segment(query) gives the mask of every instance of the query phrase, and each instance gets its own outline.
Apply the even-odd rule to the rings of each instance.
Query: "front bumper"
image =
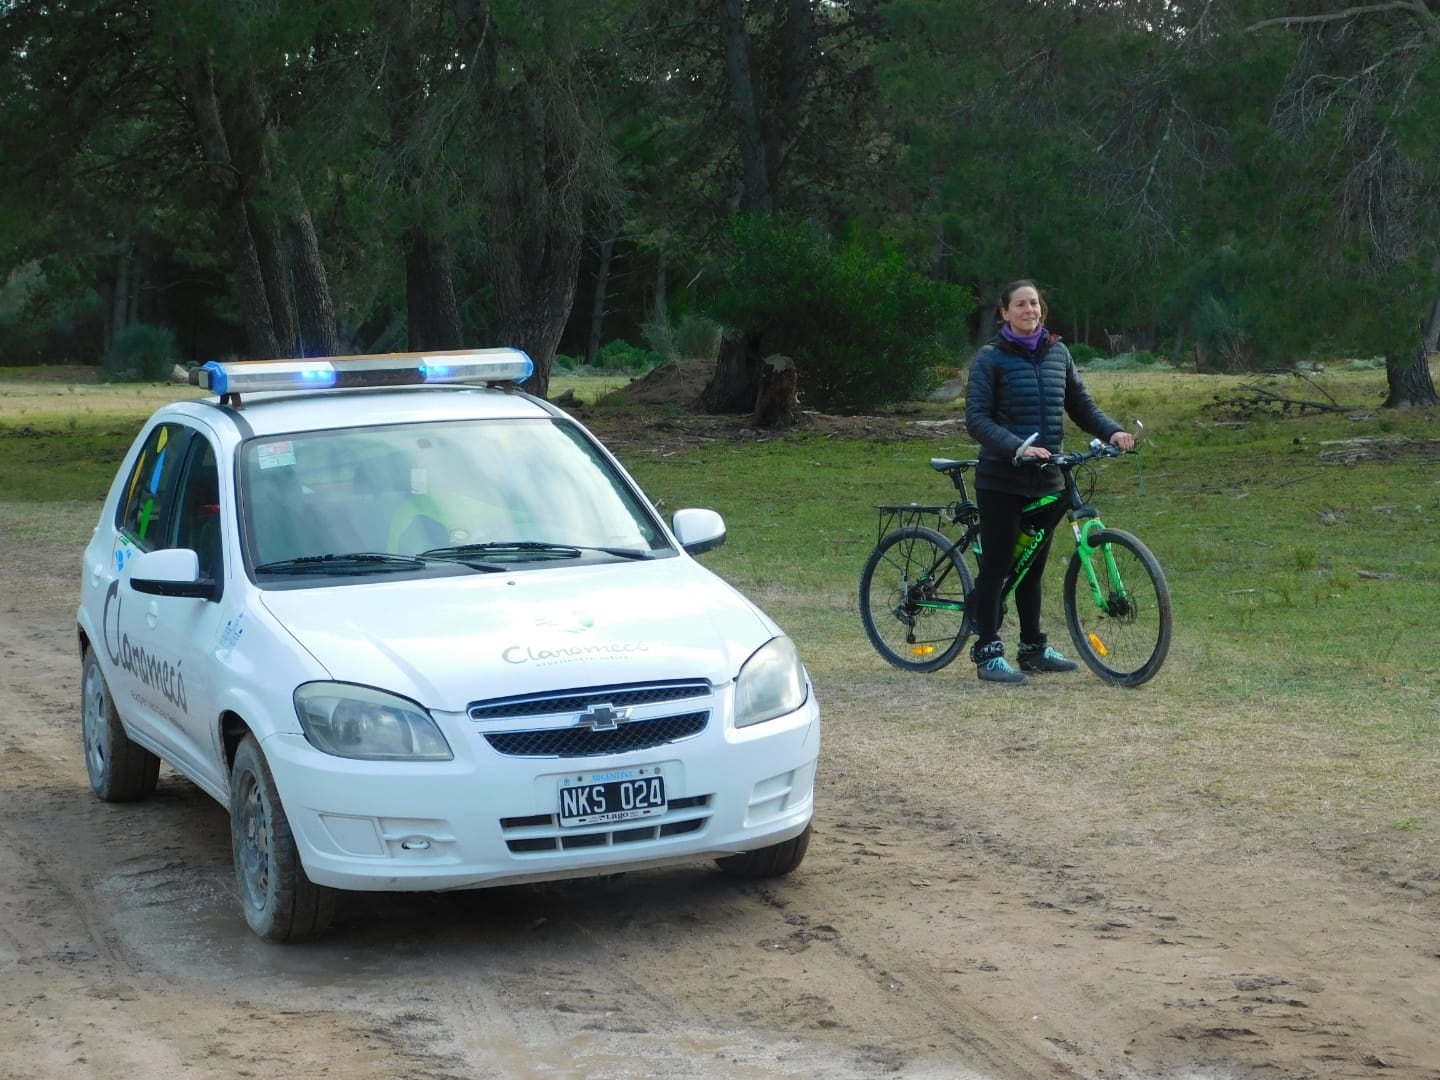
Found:
[[[662,746],[615,755],[569,759],[508,756],[495,752],[473,723],[462,718],[446,724],[455,760],[429,763],[353,761],[322,754],[299,735],[276,734],[262,744],[307,874],[316,884],[356,891],[434,891],[583,877],[704,860],[778,844],[803,832],[813,816],[813,789],[820,742],[820,712],[812,691],[801,710],[739,731],[717,715],[701,734]],[[667,809],[662,814],[594,825],[561,826],[558,819],[560,782],[567,774],[660,767],[666,778]]]

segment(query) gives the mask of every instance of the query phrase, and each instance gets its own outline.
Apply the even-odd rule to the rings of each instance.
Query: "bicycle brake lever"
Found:
[[[1023,452],[1037,441],[1039,436],[1038,431],[1024,440],[1021,445],[1017,448],[1012,459],[1012,465],[1017,466],[1021,463]]]

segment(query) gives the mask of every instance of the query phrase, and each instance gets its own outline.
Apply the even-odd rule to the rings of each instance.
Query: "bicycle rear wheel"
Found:
[[[909,526],[887,534],[871,553],[860,576],[859,603],[862,620],[869,641],[885,660],[899,669],[915,672],[933,672],[953,662],[972,633],[965,612],[965,601],[973,586],[973,578],[958,549],[952,553],[952,543],[943,534],[922,526]]]
[[[1082,557],[1077,550],[1066,570],[1063,595],[1067,626],[1078,653],[1093,672],[1110,684],[1126,687],[1140,686],[1159,670],[1168,652],[1172,631],[1172,609],[1169,588],[1159,564],[1148,548],[1131,533],[1105,528],[1094,533],[1089,540],[1094,549],[1093,564],[1101,594],[1097,605],[1082,569]]]

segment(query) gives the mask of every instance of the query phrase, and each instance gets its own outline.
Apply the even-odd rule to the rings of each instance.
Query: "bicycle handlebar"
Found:
[[[1052,455],[1047,459],[1027,459],[1022,457],[1024,451],[1039,438],[1037,433],[1028,438],[1018,447],[1012,460],[1013,465],[1029,464],[1044,468],[1048,467],[1071,468],[1101,457],[1116,457],[1128,452],[1113,445],[1101,442],[1098,438],[1092,439],[1086,451]]]
[[[1102,457],[1117,457],[1129,452],[1111,444],[1104,443],[1097,438],[1091,440],[1088,450],[1052,456],[1048,461],[1038,463],[1044,465],[1052,465],[1063,468],[1071,468]]]

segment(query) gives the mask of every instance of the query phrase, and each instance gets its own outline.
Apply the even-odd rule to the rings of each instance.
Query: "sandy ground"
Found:
[[[135,805],[104,805],[90,794],[81,757],[73,621],[76,568],[95,508],[67,510],[41,542],[22,536],[13,509],[0,502],[0,1072],[0,1077],[585,1078],[640,1077],[1189,1078],[1440,1078],[1440,891],[1435,882],[1383,880],[1304,847],[1263,853],[1189,820],[1078,820],[1073,807],[1104,808],[1103,793],[1056,787],[1027,763],[1022,732],[998,724],[990,766],[957,770],[940,746],[900,741],[874,717],[873,694],[833,677],[821,685],[827,727],[816,834],[807,863],[784,883],[740,886],[706,866],[599,881],[457,894],[354,897],[330,938],[307,947],[270,947],[250,936],[237,912],[223,808],[168,770],[154,799]],[[910,708],[943,708],[944,690],[918,690]]]

